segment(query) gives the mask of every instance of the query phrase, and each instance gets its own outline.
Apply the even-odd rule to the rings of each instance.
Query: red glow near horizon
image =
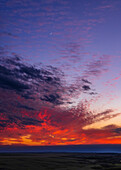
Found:
[[[72,114],[72,110],[66,111],[66,112],[61,115],[61,113],[58,109],[58,111],[51,109],[47,109],[40,112],[39,112],[38,116],[38,120],[43,120],[43,121],[40,126],[34,125],[27,125],[22,128],[18,127],[16,124],[12,124],[4,129],[2,132],[1,143],[1,145],[12,145],[17,144],[21,145],[21,144],[33,146],[32,145],[38,146],[41,145],[68,145],[89,144],[121,144],[121,137],[116,135],[111,129],[90,129],[84,130],[83,127],[90,122],[83,122],[82,115],[81,116],[78,114],[74,115]],[[92,116],[91,114],[90,119],[93,119],[93,114]],[[65,117],[64,118],[62,117],[65,113]],[[83,115],[83,118],[85,118],[85,115]],[[77,110],[79,111],[79,107]],[[69,116],[70,118],[67,117]]]

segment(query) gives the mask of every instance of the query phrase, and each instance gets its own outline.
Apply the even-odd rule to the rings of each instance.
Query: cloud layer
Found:
[[[1,57],[0,62],[0,91],[1,95],[0,97],[1,101],[0,106],[0,122],[1,144],[13,144],[17,143],[34,145],[65,144],[70,144],[89,143],[90,133],[91,130],[84,130],[83,128],[96,122],[103,121],[107,120],[119,115],[121,113],[113,113],[113,109],[108,109],[103,112],[92,112],[90,109],[90,102],[85,100],[80,100],[76,106],[73,105],[73,97],[75,97],[85,93],[85,92],[93,97],[93,90],[91,89],[92,83],[83,77],[80,81],[76,81],[71,84],[66,82],[64,74],[61,70],[55,67],[51,66],[45,66],[41,64],[36,66],[23,62],[22,58],[17,56],[15,53],[12,57]],[[120,133],[120,128],[116,128],[111,132],[109,134],[114,132],[118,134]],[[106,137],[107,129],[100,131],[102,134],[103,132]],[[92,129],[92,132],[96,134],[100,130]],[[92,141],[96,142],[96,139]],[[38,132],[39,134],[40,137],[38,137]]]

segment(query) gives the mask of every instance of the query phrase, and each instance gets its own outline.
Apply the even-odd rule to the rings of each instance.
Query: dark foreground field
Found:
[[[108,153],[110,154],[104,153],[106,154],[100,153],[102,154],[96,153],[98,154],[94,153],[69,153],[11,153],[7,154],[7,153],[2,154],[1,152],[0,157],[0,170],[82,170],[89,170],[93,169],[110,170],[114,169],[117,170],[121,170],[121,154],[117,154],[113,153],[114,154]]]

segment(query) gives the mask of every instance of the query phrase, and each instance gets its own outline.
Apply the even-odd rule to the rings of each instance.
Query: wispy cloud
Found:
[[[91,76],[98,77],[103,73],[107,71],[108,71],[108,67],[106,66],[109,66],[110,60],[110,56],[106,55],[105,55],[101,57],[100,58],[95,60],[91,60],[87,65],[86,63],[86,68],[84,74],[85,76],[90,77]]]

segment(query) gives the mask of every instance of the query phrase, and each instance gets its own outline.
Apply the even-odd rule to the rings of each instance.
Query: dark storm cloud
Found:
[[[21,128],[25,128],[23,127],[27,125],[32,125],[41,126],[41,123],[43,123],[43,120],[38,120],[34,118],[26,117],[22,117],[13,115],[9,115],[5,114],[1,120],[0,118],[0,127],[3,128],[11,126],[9,127],[11,127],[15,125],[15,124]]]
[[[28,110],[35,110],[35,109],[26,105],[24,105],[19,103],[15,106],[18,108],[20,108]]]
[[[77,91],[83,91],[81,92],[90,91],[91,94],[91,87],[85,84],[90,84],[92,83],[87,80],[83,80],[79,83],[74,82],[76,83],[73,85],[67,86],[64,82],[64,75],[62,71],[52,66],[43,66],[41,63],[40,66],[36,66],[28,64],[22,62],[22,60],[17,54],[13,53],[13,56],[7,57],[2,57],[0,60],[0,86],[2,89],[11,90],[15,92],[25,99],[38,99],[44,102],[48,102],[55,105],[59,105],[64,103],[65,102],[69,103],[68,102],[65,97],[62,97],[64,93],[68,98]]]
[[[35,66],[29,65],[26,64],[21,62],[20,58],[17,56],[15,56],[11,58],[2,58],[0,61],[1,62],[0,67],[0,87],[7,90],[12,90],[14,91],[26,99],[32,99],[36,98],[33,96],[37,94],[37,92],[40,96],[40,99],[44,100],[45,97],[47,101],[52,103],[54,104],[58,104],[62,102],[58,101],[62,99],[61,98],[57,93],[57,91],[60,91],[61,87],[61,82],[62,72],[57,69],[51,66],[49,66],[45,68],[36,68]],[[48,97],[47,94],[47,90],[48,91]],[[53,94],[49,94],[50,92]]]
[[[114,129],[114,132],[120,135],[121,135],[121,127],[119,128]]]
[[[42,99],[41,97],[41,100],[52,103],[58,105],[63,104],[64,103],[60,101],[61,97],[57,94],[49,94],[51,95],[46,96],[48,95],[44,95]]]
[[[82,87],[84,91],[87,91],[92,89],[87,85],[83,85]]]
[[[108,130],[110,130],[114,135],[119,136],[121,135],[121,127],[114,124],[113,124],[106,126],[101,129]]]
[[[0,113],[4,113],[6,111],[4,109],[0,109]]]
[[[5,76],[5,75],[2,71],[1,66],[0,68],[0,73],[1,71],[0,80],[0,87],[2,88],[14,90],[18,92],[21,92],[27,89],[29,89],[29,86],[25,84],[24,84],[19,81],[15,79],[12,79],[12,75],[11,77],[9,73]]]
[[[45,121],[41,121],[31,118],[22,118],[21,123],[21,124],[26,125],[42,125],[40,124],[44,122]]]
[[[82,79],[83,82],[89,84],[93,84],[91,82],[86,79]]]
[[[92,95],[96,95],[97,93],[95,92],[91,92],[88,94]]]

